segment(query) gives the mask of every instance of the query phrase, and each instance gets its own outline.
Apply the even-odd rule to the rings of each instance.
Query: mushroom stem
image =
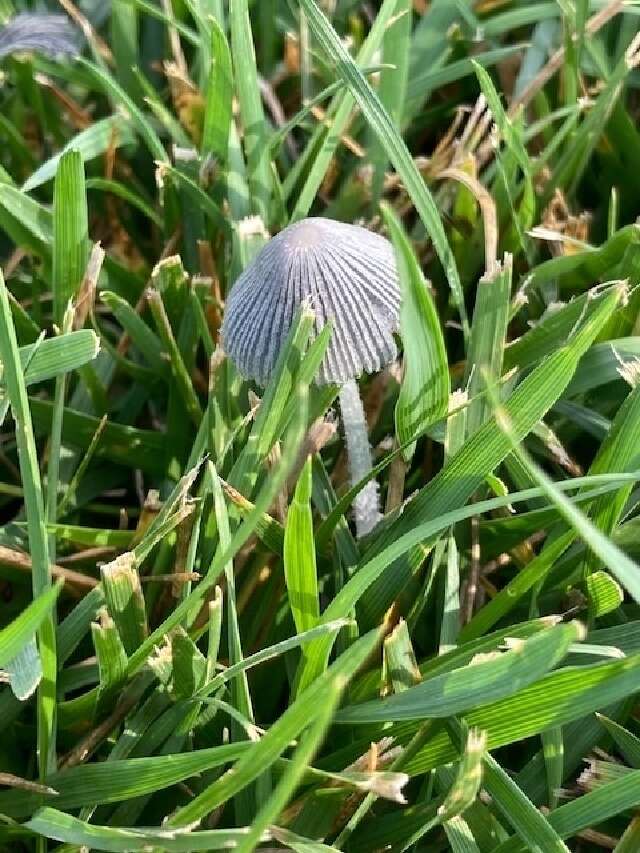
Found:
[[[342,386],[339,394],[340,406],[348,456],[351,486],[357,483],[372,470],[372,457],[364,408],[355,380],[349,380]],[[371,531],[382,517],[380,506],[379,487],[376,479],[371,479],[354,499],[354,509],[357,538],[361,538]]]

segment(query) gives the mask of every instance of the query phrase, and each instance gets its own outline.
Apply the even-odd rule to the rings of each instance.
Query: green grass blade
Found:
[[[62,588],[62,582],[58,582],[43,593],[23,610],[21,614],[8,625],[0,630],[0,667],[4,667],[17,655],[38,629],[43,621],[49,614]]]
[[[167,160],[166,152],[156,132],[147,118],[127,92],[107,71],[80,57],[79,62],[88,73],[93,82],[111,98],[115,104],[125,108],[131,117],[133,123],[140,136],[147,146],[150,153],[154,159],[163,162]]]
[[[396,5],[395,16],[384,37],[382,49],[382,62],[391,67],[382,71],[379,88],[380,101],[398,127],[402,127],[407,87],[413,12],[412,0],[399,0]],[[370,155],[374,166],[374,175],[372,181],[372,199],[374,206],[379,200],[383,186],[387,160],[384,150],[376,143]]]
[[[244,129],[244,140],[247,162],[249,185],[255,212],[261,216],[266,225],[270,222],[268,213],[272,178],[268,161],[262,155],[268,143],[266,123],[262,104],[247,0],[230,0],[229,9],[229,20],[234,71],[237,92]]]
[[[513,451],[520,460],[530,476],[544,491],[549,500],[554,503],[563,519],[581,536],[597,558],[614,575],[636,602],[640,601],[640,567],[595,526],[591,520],[577,507],[570,502],[555,486],[552,480],[543,472],[518,443],[514,435],[508,418],[503,418],[499,412],[498,417],[501,427],[511,443]]]
[[[7,392],[14,418],[22,479],[32,565],[32,581],[34,598],[50,589],[51,581],[44,501],[30,411],[13,322],[4,279],[0,272],[0,357],[3,363]],[[38,724],[39,770],[41,779],[56,765],[56,690],[57,668],[55,628],[55,614],[49,611],[42,621],[37,632],[38,646],[42,664],[43,675],[38,692]]]
[[[95,359],[99,350],[99,340],[93,331],[87,329],[60,335],[54,338],[47,339],[36,345],[29,345],[19,348],[20,360],[24,373],[25,385],[36,384],[73,371]]]
[[[353,644],[313,686],[299,696],[279,718],[260,741],[256,742],[242,759],[229,771],[186,806],[180,809],[170,821],[172,826],[181,826],[199,819],[242,789],[270,766],[296,737],[321,713],[323,702],[327,701],[333,692],[348,681],[380,642],[379,632],[371,632]]]
[[[297,631],[302,632],[309,630],[315,626],[319,618],[319,600],[315,548],[310,500],[311,496],[311,459],[307,459],[297,483],[293,500],[288,511],[284,537],[283,558],[285,578],[289,603]]]
[[[210,20],[211,36],[211,61],[206,90],[204,125],[201,146],[201,151],[204,156],[213,155],[223,163],[227,161],[230,125],[232,120],[232,104],[233,88],[231,56],[225,35],[219,23],[214,18]]]
[[[553,827],[528,799],[511,778],[492,756],[486,756],[485,761],[485,785],[499,811],[514,827],[528,849],[538,849],[555,853],[569,853],[569,849]]]
[[[72,140],[59,152],[46,161],[33,172],[21,188],[23,192],[30,192],[52,179],[56,174],[60,160],[69,150],[78,151],[85,163],[105,153],[110,146],[121,147],[129,145],[135,142],[135,137],[128,122],[121,115],[113,115],[92,123],[88,128],[75,135]]]
[[[506,652],[495,659],[470,665],[432,679],[426,679],[422,683],[387,698],[344,708],[336,715],[336,721],[345,724],[359,724],[372,722],[410,720],[453,716],[471,707],[478,707],[514,692],[540,677],[564,658],[572,644],[581,638],[582,630],[577,622],[564,626],[556,626],[533,637],[511,651]]]
[[[348,91],[336,94],[327,109],[327,118],[331,122],[330,133],[323,126],[317,129],[285,182],[285,192],[292,189],[296,181],[298,172],[308,169],[308,174],[296,200],[295,206],[291,216],[291,222],[307,216],[329,167],[353,110],[354,102],[352,94]],[[370,65],[382,43],[386,29],[390,22],[394,13],[397,0],[384,0],[371,29],[358,54],[357,60],[361,68]],[[348,81],[342,80],[343,85],[348,85]]]
[[[384,205],[383,210],[384,218],[395,248],[402,295],[400,318],[400,327],[404,348],[404,374],[395,414],[397,438],[400,444],[404,445],[429,425],[443,417],[449,407],[450,381],[445,343],[436,308],[415,255],[398,219],[390,206]],[[404,448],[405,460],[410,460],[415,450],[415,444]]]
[[[302,739],[294,753],[286,772],[281,778],[269,799],[256,814],[247,837],[239,846],[239,853],[252,853],[264,832],[277,820],[306,771],[331,723],[332,716],[343,692],[343,684],[333,683],[328,688],[323,698],[323,706]]]
[[[466,414],[467,418],[467,435],[471,435],[490,417],[491,409],[485,395],[474,398],[486,391],[488,385],[495,385],[501,378],[504,346],[507,331],[512,272],[512,257],[507,255],[503,265],[499,265],[495,273],[485,274],[478,284],[467,357],[465,378],[468,392],[472,400]]]
[[[195,831],[181,835],[172,830],[159,828],[155,829],[148,829],[102,826],[91,824],[52,808],[46,807],[39,810],[26,825],[33,832],[50,839],[71,845],[118,853],[146,852],[153,848],[158,848],[169,853],[189,853],[193,851],[226,850],[230,847],[237,847],[247,835],[247,829],[226,829]]]
[[[331,25],[314,0],[300,0],[300,5],[307,13],[310,27],[326,56],[335,64],[337,73],[347,82],[355,99],[401,178],[431,239],[446,274],[465,332],[469,331],[462,288],[454,258],[436,205],[405,144],[378,98],[338,37]]]

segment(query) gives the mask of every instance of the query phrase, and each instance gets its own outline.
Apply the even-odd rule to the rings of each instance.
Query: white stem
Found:
[[[372,470],[372,458],[365,413],[356,382],[351,379],[341,387],[339,398],[348,456],[351,485],[353,486]],[[354,509],[357,537],[361,538],[372,530],[382,517],[380,509],[379,487],[376,480],[372,478],[354,499]]]

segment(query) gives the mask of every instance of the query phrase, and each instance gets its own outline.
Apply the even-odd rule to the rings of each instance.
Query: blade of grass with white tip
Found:
[[[319,598],[312,514],[310,503],[312,479],[311,472],[311,459],[309,458],[302,469],[287,516],[284,536],[283,557],[284,571],[289,603],[296,628],[300,632],[314,628],[319,618]]]
[[[325,54],[335,65],[336,71],[348,84],[352,94],[402,180],[405,188],[413,202],[445,271],[461,320],[466,335],[468,327],[463,291],[455,261],[435,202],[420,173],[408,149],[378,97],[342,43],[331,25],[314,0],[299,0],[299,4],[307,13],[310,27]]]
[[[32,564],[32,581],[34,598],[50,589],[51,581],[44,500],[30,410],[13,322],[4,278],[0,272],[0,358],[3,363],[7,393],[14,419],[28,529],[29,545]],[[43,677],[38,690],[38,728],[39,774],[42,779],[56,765],[56,691],[57,669],[55,626],[55,614],[49,610],[37,629],[38,648],[42,664]]]
[[[271,727],[261,740],[253,744],[245,755],[226,773],[185,806],[181,808],[169,822],[169,826],[184,826],[200,819],[218,805],[225,802],[267,770],[297,736],[321,714],[324,703],[334,690],[343,688],[349,680],[372,653],[379,644],[381,636],[379,631],[373,631],[353,643],[319,679],[295,700]]]
[[[215,589],[213,599],[209,603],[208,637],[207,640],[207,666],[205,675],[206,681],[210,681],[214,677],[218,659],[222,632],[223,608],[223,598],[221,589],[218,585]]]
[[[268,146],[267,127],[260,92],[254,45],[249,14],[248,0],[230,0],[229,9],[229,22],[235,82],[244,130],[243,136],[247,161],[248,178],[254,211],[261,216],[267,227],[269,223],[269,206],[273,179],[268,160],[261,155]]]
[[[400,331],[404,348],[404,373],[395,413],[396,431],[399,443],[403,445],[430,424],[442,418],[447,413],[450,391],[450,379],[446,348],[437,311],[416,257],[398,218],[390,206],[385,204],[382,209],[386,225],[394,245],[402,296],[400,316]],[[414,444],[404,448],[403,455],[408,462],[416,449]]]
[[[209,20],[211,44],[211,66],[209,70],[205,95],[204,125],[201,144],[201,152],[204,156],[213,155],[223,163],[227,161],[230,127],[232,119],[232,108],[233,88],[231,55],[224,31],[219,23],[214,17]]]
[[[402,619],[383,643],[382,681],[386,689],[396,693],[403,692],[421,681],[421,675],[416,660],[407,623]]]
[[[91,632],[99,670],[99,677],[98,694],[96,702],[96,713],[100,715],[109,708],[119,688],[123,686],[126,674],[127,657],[116,624],[104,608],[98,615],[99,621],[91,623]]]
[[[134,565],[133,554],[126,553],[101,567],[101,583],[110,616],[114,620],[126,654],[131,654],[144,640],[148,633],[145,603],[138,572]]]

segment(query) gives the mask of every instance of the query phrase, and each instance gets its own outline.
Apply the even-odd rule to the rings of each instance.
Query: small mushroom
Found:
[[[11,54],[36,51],[54,58],[61,55],[78,55],[80,46],[79,32],[66,16],[58,14],[36,13],[25,12],[12,17],[0,30],[0,59]]]
[[[323,218],[309,218],[291,225],[269,241],[236,282],[227,301],[222,331],[223,346],[242,374],[263,385],[268,381],[291,326],[296,309],[302,302],[309,304],[315,314],[316,333],[328,322],[332,322],[332,335],[316,380],[320,384],[335,383],[341,386],[339,397],[349,461],[351,483],[355,484],[371,470],[372,462],[364,410],[355,380],[363,374],[378,372],[396,357],[397,351],[393,335],[399,325],[400,294],[393,247],[386,239],[363,228]],[[378,485],[373,479],[359,494],[354,502],[357,534],[362,537],[373,528],[380,518]]]

